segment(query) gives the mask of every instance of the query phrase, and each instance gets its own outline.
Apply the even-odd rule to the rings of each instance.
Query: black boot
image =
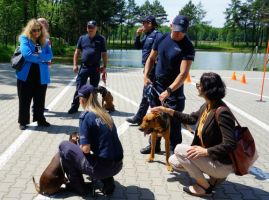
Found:
[[[140,119],[136,116],[135,116],[131,118],[127,118],[126,121],[132,124],[135,124],[140,125],[142,123],[142,119]]]
[[[151,145],[149,145],[145,147],[140,149],[140,153],[143,154],[150,154],[151,150]],[[155,153],[160,153],[161,151],[161,149],[159,145],[156,145],[155,149]]]
[[[103,184],[103,186],[101,190],[104,195],[110,195],[114,192],[115,186],[114,179],[113,177],[109,177],[109,178],[102,179],[101,181]]]

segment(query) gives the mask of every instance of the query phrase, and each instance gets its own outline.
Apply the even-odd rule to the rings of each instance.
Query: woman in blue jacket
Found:
[[[33,98],[35,106],[33,112],[33,121],[37,121],[38,126],[43,126],[47,127],[51,125],[45,120],[44,113],[45,97],[47,88],[47,84],[50,83],[50,76],[48,67],[48,63],[52,58],[52,53],[51,49],[48,44],[47,39],[47,34],[46,30],[42,26],[42,24],[35,19],[31,19],[23,30],[19,38],[20,44],[20,48],[22,55],[25,59],[25,63],[20,71],[16,72],[17,82],[17,86],[19,101],[19,114],[18,121],[20,125],[20,130],[25,130],[30,122],[30,105]]]

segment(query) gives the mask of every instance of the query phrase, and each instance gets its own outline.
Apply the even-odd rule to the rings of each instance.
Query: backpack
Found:
[[[235,174],[239,176],[244,176],[242,175],[248,174],[249,169],[254,163],[257,160],[258,156],[255,145],[255,142],[248,128],[246,127],[242,127],[232,113],[229,108],[224,106],[220,106],[216,111],[215,115],[216,117],[217,122],[218,122],[219,114],[223,111],[229,111],[232,115],[234,118],[236,122],[236,126],[234,132],[234,136],[237,142],[236,147],[233,151],[229,153],[229,155],[231,159]]]

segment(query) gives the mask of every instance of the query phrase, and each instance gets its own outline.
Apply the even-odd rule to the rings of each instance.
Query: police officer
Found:
[[[154,16],[148,16],[142,21],[143,25],[143,26],[138,28],[136,32],[136,37],[135,42],[134,44],[137,49],[142,49],[142,64],[145,65],[147,59],[151,51],[153,45],[155,41],[159,40],[162,36],[162,32],[161,34],[156,28],[158,25]],[[126,121],[132,124],[141,124],[143,118],[147,112],[149,105],[148,101],[144,94],[145,92],[145,88],[144,86],[142,99],[138,110],[135,116],[131,118],[127,118]],[[154,66],[149,75],[150,80],[153,81],[154,79]],[[144,37],[142,39],[140,38],[142,33],[144,33]]]
[[[79,123],[79,131],[80,141],[78,145],[68,141],[64,141],[59,145],[59,149],[63,167],[67,175],[70,182],[67,185],[67,189],[79,194],[82,195],[86,194],[89,190],[85,184],[82,174],[88,174],[91,178],[100,180],[103,184],[101,191],[105,194],[112,194],[114,190],[115,185],[113,176],[119,173],[122,168],[123,150],[121,143],[118,136],[116,127],[111,117],[100,105],[97,98],[97,92],[92,85],[86,84],[81,87],[78,92],[79,101],[85,112],[81,112]]]
[[[173,20],[170,26],[171,32],[164,35],[160,40],[155,43],[147,61],[145,66],[144,79],[144,86],[148,85],[152,83],[154,88],[160,93],[159,98],[155,98],[151,106],[152,107],[161,105],[161,102],[165,101],[166,105],[174,110],[183,111],[185,104],[184,87],[184,82],[188,74],[195,55],[195,51],[191,41],[185,34],[187,30],[189,23],[187,17],[181,15],[177,15]],[[182,143],[181,129],[181,125],[179,121],[171,119],[170,128],[170,137],[171,151],[173,151],[177,144]],[[149,74],[151,70],[157,57],[158,61],[155,70],[155,80],[152,82],[149,78]],[[145,150],[145,149],[150,150],[150,145],[145,148],[141,149],[141,152]]]
[[[108,55],[107,54],[105,38],[97,33],[97,25],[96,21],[92,20],[87,23],[87,34],[81,36],[78,41],[76,50],[75,51],[73,61],[73,71],[78,74],[76,81],[76,90],[71,107],[68,112],[68,114],[72,114],[77,112],[79,107],[79,100],[75,97],[77,96],[77,92],[81,87],[87,83],[87,79],[90,78],[90,84],[97,88],[100,80],[100,71],[104,74],[106,73],[106,67],[108,59]],[[81,53],[81,66],[78,72],[78,58]],[[103,65],[100,69],[101,56],[103,61]]]

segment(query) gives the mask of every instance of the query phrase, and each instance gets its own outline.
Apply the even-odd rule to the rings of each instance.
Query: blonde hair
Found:
[[[93,112],[99,117],[100,117],[103,122],[108,126],[111,131],[113,127],[113,121],[111,117],[104,108],[103,109],[98,101],[97,97],[97,93],[93,92],[94,93],[91,93],[89,97],[86,101],[86,102],[83,106],[85,110],[89,110]]]
[[[39,26],[41,31],[41,33],[38,40],[40,42],[41,46],[45,46],[48,33],[47,32],[40,22],[35,19],[31,19],[24,28],[21,34],[24,35],[25,35],[34,42],[36,43],[36,42],[32,34],[32,30],[36,27]]]

